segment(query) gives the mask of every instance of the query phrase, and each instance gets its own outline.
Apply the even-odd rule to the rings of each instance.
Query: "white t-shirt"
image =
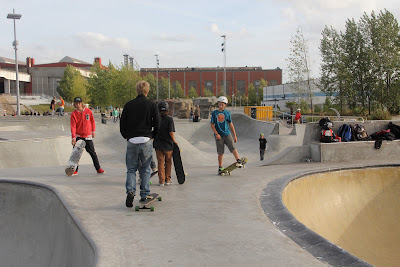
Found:
[[[148,137],[133,137],[135,138],[130,138],[129,141],[130,142],[134,144],[140,144],[148,142],[151,139]]]

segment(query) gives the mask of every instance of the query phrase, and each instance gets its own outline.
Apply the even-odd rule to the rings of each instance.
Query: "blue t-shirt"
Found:
[[[229,123],[232,123],[230,111],[224,110],[222,112],[218,110],[214,110],[212,113],[211,118],[211,123],[213,123],[214,124],[217,131],[221,136],[222,137],[229,135],[231,132],[230,133]]]

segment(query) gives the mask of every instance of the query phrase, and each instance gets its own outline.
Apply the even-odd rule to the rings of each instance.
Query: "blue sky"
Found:
[[[294,0],[213,0],[192,1],[170,0],[166,1],[118,0],[111,1],[97,0],[66,1],[42,0],[1,0],[0,19],[0,27],[2,35],[0,39],[0,56],[14,59],[13,40],[13,22],[5,17],[15,8],[16,13],[22,14],[22,19],[17,21],[17,38],[20,43],[18,53],[19,61],[29,56],[35,58],[37,64],[56,62],[66,55],[92,63],[95,57],[101,57],[104,64],[112,63],[116,65],[122,64],[124,53],[134,57],[141,67],[156,67],[155,53],[159,54],[160,67],[223,67],[223,53],[221,52],[222,34],[227,36],[227,67],[260,66],[267,70],[279,67],[285,71],[290,50],[290,39],[296,32],[296,27],[301,26],[310,48],[312,61],[313,76],[318,78],[320,58],[318,49],[322,31],[325,25],[332,26],[338,30],[343,30],[347,18],[359,19],[365,11],[368,15],[373,10],[377,12],[386,8],[399,20],[400,12],[395,0],[343,0],[329,1],[307,0],[298,1]]]

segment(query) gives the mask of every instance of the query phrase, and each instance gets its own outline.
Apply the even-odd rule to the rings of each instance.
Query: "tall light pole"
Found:
[[[15,21],[16,19],[20,19],[23,16],[20,14],[15,14],[15,9],[13,9],[13,13],[11,15],[10,12],[7,16],[8,19],[13,19],[14,21],[14,40],[12,44],[13,44],[15,51],[15,56],[16,74],[16,82],[17,100],[17,115],[20,115],[20,95],[19,88],[18,69],[18,63],[17,50],[18,42],[16,39],[16,25]]]
[[[159,95],[158,82],[158,73],[159,63],[158,54],[155,54],[156,60],[156,80],[157,100],[159,99]]]
[[[224,54],[224,77],[223,75],[224,83],[224,87],[225,95],[227,95],[226,80],[226,35],[222,35],[221,37],[223,37],[223,43],[221,44],[222,48],[223,49],[221,49]]]

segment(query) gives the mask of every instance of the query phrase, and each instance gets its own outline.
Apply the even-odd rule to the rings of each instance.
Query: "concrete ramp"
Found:
[[[87,238],[73,218],[69,213],[62,202],[53,191],[48,188],[33,184],[9,182],[0,181],[0,252],[1,266],[6,266],[10,267],[17,266],[94,266],[96,262],[96,257],[95,250],[91,242]]]
[[[282,194],[283,202],[296,219],[315,232],[354,255],[375,266],[398,266],[400,259],[400,226],[400,168],[395,166],[390,168],[371,168],[319,173],[297,179],[287,185]]]

